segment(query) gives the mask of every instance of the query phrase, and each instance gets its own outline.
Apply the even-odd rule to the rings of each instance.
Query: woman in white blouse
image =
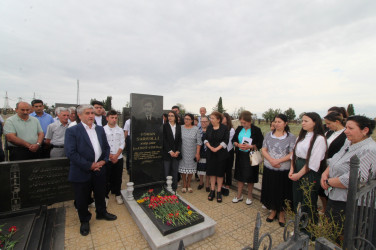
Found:
[[[326,156],[327,146],[320,115],[314,112],[308,112],[302,118],[302,128],[294,148],[289,177],[293,182],[293,199],[294,209],[297,210],[298,203],[301,203],[302,212],[308,213],[308,218],[313,218],[317,223],[317,208],[318,192],[320,185],[321,174],[326,165]],[[310,193],[310,197],[304,197],[302,187],[306,189],[308,188],[305,184],[312,185],[312,188]],[[307,203],[310,199],[311,204]]]

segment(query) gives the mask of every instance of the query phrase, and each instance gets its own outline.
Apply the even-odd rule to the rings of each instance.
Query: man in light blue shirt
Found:
[[[44,112],[44,104],[42,100],[36,99],[31,102],[31,104],[34,111],[34,112],[29,115],[38,119],[42,128],[44,135],[46,135],[48,125],[55,122],[55,121],[52,116]],[[41,149],[41,158],[49,158],[50,156],[50,149],[49,145],[45,144],[45,140],[44,139]]]

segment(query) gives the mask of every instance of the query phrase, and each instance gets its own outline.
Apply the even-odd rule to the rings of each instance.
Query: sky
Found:
[[[4,105],[7,91],[10,106],[14,107],[19,98],[29,102],[34,96],[45,101],[49,106],[58,103],[77,103],[77,79],[80,83],[79,104],[88,103],[92,97],[103,101],[111,95],[114,108],[120,110],[130,101],[130,93],[163,95],[165,110],[180,102],[188,112],[198,113],[202,105],[210,112],[222,96],[224,108],[231,114],[238,108],[243,107],[259,116],[269,108],[285,110],[291,107],[297,114],[314,111],[323,116],[331,106],[345,106],[352,102],[356,113],[376,118],[376,66],[376,1],[332,0],[267,0],[253,1],[193,0],[189,1],[175,0],[166,1],[126,0],[67,0],[63,1],[51,0],[1,0],[0,5],[0,107]]]

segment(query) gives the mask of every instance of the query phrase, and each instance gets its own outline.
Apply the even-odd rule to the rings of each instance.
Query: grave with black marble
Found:
[[[179,197],[179,201],[183,204],[190,207],[199,214],[197,220],[189,224],[181,225],[177,226],[165,225],[158,219],[156,219],[154,214],[148,207],[140,205],[135,200],[142,196],[149,188],[154,190],[157,194],[160,190],[165,188],[166,180],[164,176],[164,172],[162,152],[163,140],[163,97],[154,95],[132,94],[130,99],[131,109],[131,169],[130,182],[127,183],[128,189],[122,190],[122,194],[125,204],[142,233],[152,249],[177,249],[181,240],[187,245],[194,243],[207,237],[214,233],[216,222],[181,197]]]
[[[162,184],[165,182],[164,177],[162,154],[162,142],[163,124],[162,120],[163,108],[163,96],[136,94],[132,93],[130,98],[131,102],[131,137],[132,141],[131,152],[131,180],[134,184],[136,188],[145,187],[159,183]]]
[[[67,158],[56,158],[54,159],[48,159],[5,162],[0,163],[0,225],[4,223],[7,227],[13,225],[19,228],[14,237],[20,241],[16,244],[15,249],[64,249],[65,208],[53,208],[47,209],[48,205],[59,202],[70,200],[74,198],[72,187],[68,181],[69,161]]]

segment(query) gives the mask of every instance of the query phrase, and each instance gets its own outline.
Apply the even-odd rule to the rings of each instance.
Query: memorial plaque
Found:
[[[131,181],[135,183],[135,187],[146,186],[164,182],[164,175],[162,153],[163,121],[162,123],[163,105],[163,97],[161,96],[137,94],[132,93],[130,98],[131,102],[131,136],[132,140],[131,155]]]
[[[22,161],[4,162],[0,163],[0,212],[15,211],[25,208],[42,205],[46,205],[50,204],[75,199],[71,185],[68,181],[68,176],[70,164],[68,158],[56,158],[54,159],[32,160]]]

